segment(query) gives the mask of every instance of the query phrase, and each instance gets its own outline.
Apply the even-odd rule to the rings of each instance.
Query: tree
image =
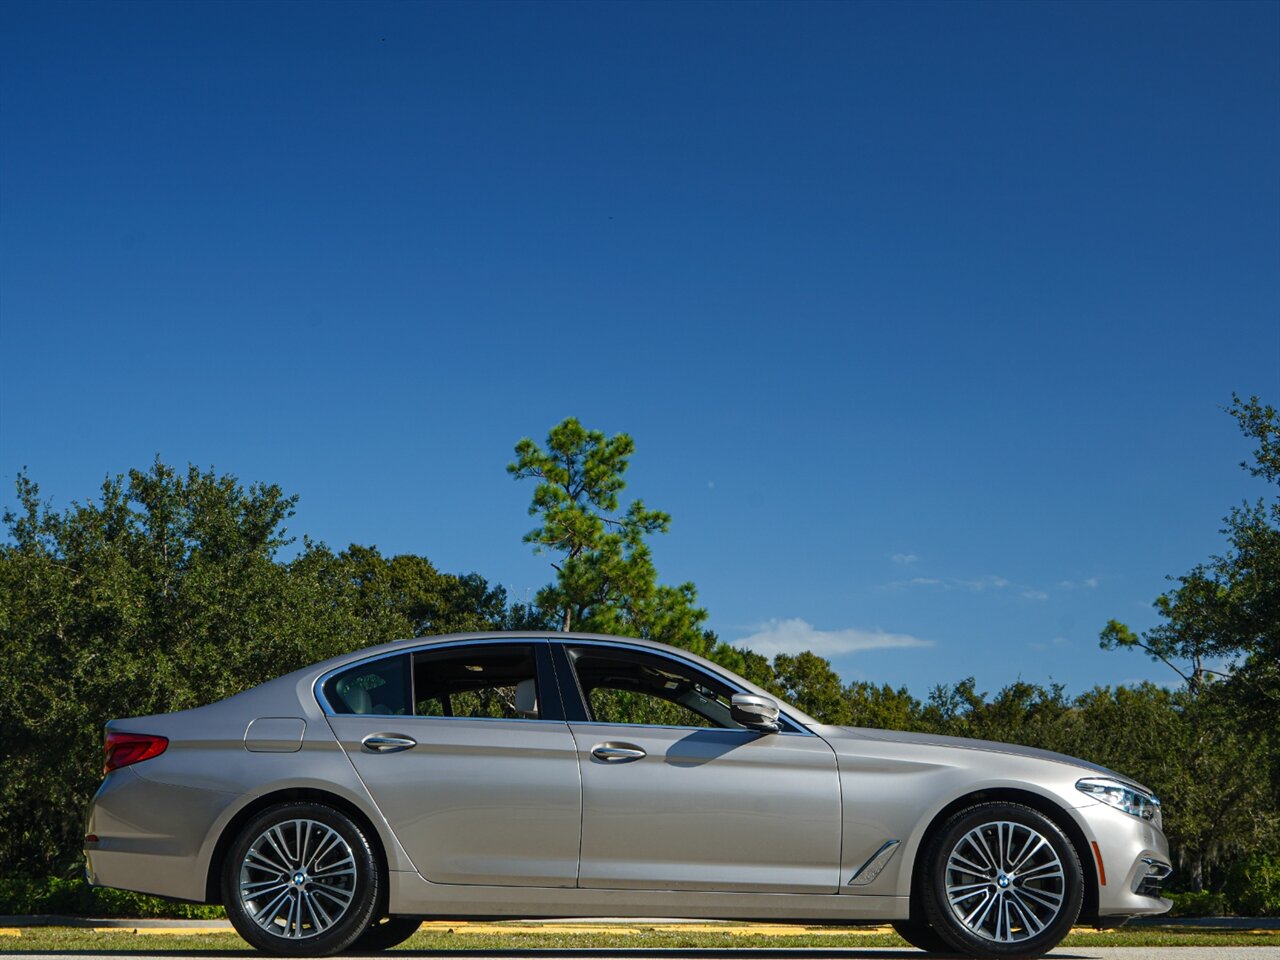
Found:
[[[906,686],[895,689],[886,683],[879,686],[865,681],[855,681],[846,687],[846,697],[849,703],[849,725],[888,730],[923,731],[927,729],[920,702],[910,694]]]
[[[742,657],[704,628],[706,611],[696,605],[696,589],[691,582],[673,586],[659,584],[648,538],[670,529],[670,515],[650,508],[636,498],[620,513],[619,495],[626,487],[624,476],[635,448],[631,437],[622,433],[609,438],[599,431],[588,430],[572,416],[551,429],[545,449],[526,437],[515,446],[516,460],[506,467],[512,478],[537,480],[529,511],[540,523],[523,538],[539,552],[554,552],[555,580],[537,593],[535,604],[557,623],[560,629],[633,636],[670,643],[734,666],[742,663]]]
[[[1208,678],[1226,677],[1242,699],[1263,716],[1280,713],[1280,491],[1275,492],[1269,502],[1264,498],[1235,507],[1223,521],[1228,550],[1175,579],[1178,587],[1156,598],[1154,605],[1163,622],[1140,634],[1117,620],[1110,620],[1101,633],[1101,647],[1138,649],[1171,667],[1185,682],[1192,697],[1199,694]],[[1251,463],[1240,463],[1251,475],[1280,487],[1280,422],[1273,407],[1262,404],[1256,396],[1245,401],[1235,394],[1227,412],[1235,418],[1242,433],[1257,443]],[[1209,666],[1226,661],[1235,665],[1232,671]]]
[[[795,655],[779,653],[773,661],[774,682],[783,698],[821,722],[836,725],[848,725],[853,721],[849,696],[839,676],[827,660],[809,651],[805,651]]]
[[[292,670],[361,646],[427,633],[521,625],[526,610],[506,607],[505,593],[475,574],[459,577],[439,572],[424,556],[385,557],[374,547],[352,546],[340,553],[306,539],[298,556],[283,562],[277,554],[290,540],[284,527],[297,501],[272,484],[243,485],[233,476],[197,469],[177,470],[157,460],[150,469],[105,479],[98,499],[57,512],[40,498],[38,486],[23,472],[17,479],[18,506],[4,515],[10,539],[0,545],[0,751],[7,775],[0,781],[0,877],[66,875],[78,871],[83,810],[101,775],[101,727],[107,719],[173,711],[215,701]]]

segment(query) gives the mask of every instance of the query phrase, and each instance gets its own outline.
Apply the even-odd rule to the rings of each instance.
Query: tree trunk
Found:
[[[1190,879],[1191,887],[1194,892],[1201,892],[1204,888],[1203,865],[1203,855],[1198,851],[1192,859],[1190,865]]]

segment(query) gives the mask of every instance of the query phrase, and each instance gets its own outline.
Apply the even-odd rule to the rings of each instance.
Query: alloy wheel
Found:
[[[1053,844],[1042,833],[1023,823],[999,820],[980,824],[962,835],[955,843],[947,857],[944,873],[945,898],[956,920],[975,937],[1002,944],[1013,944],[1034,938],[1055,924],[1067,898],[1065,868]]]
[[[313,819],[299,818],[278,822],[266,828],[250,844],[241,862],[238,880],[238,895],[245,912],[265,932],[284,939],[297,940],[318,936],[333,928],[349,911],[355,899],[356,861],[350,845],[333,827]]]

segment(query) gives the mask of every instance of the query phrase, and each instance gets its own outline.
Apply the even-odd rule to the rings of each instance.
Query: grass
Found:
[[[515,923],[501,925],[502,933],[494,932],[494,924],[460,924],[430,924],[398,949],[412,951],[571,951],[587,949],[633,950],[644,949],[716,949],[723,950],[827,948],[860,950],[907,946],[899,937],[883,928],[803,928],[790,934],[778,933],[778,927],[767,924],[759,934],[708,930],[705,924],[687,932],[668,925],[626,925],[620,930],[602,930],[600,925],[585,925],[576,933],[562,925],[552,931]],[[235,933],[140,935],[126,928],[102,932],[84,928],[24,927],[18,936],[0,936],[0,954],[9,956],[42,953],[247,953],[251,950]],[[1130,946],[1136,947],[1185,946],[1280,946],[1280,931],[1244,931],[1208,928],[1140,927],[1103,931],[1080,928],[1064,941],[1063,947]]]

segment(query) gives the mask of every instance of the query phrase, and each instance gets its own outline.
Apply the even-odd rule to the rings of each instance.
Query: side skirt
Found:
[[[909,898],[897,896],[731,893],[628,889],[624,890],[433,884],[414,872],[394,871],[390,872],[389,913],[448,919],[547,919],[561,917],[625,916],[852,924],[909,919]]]

